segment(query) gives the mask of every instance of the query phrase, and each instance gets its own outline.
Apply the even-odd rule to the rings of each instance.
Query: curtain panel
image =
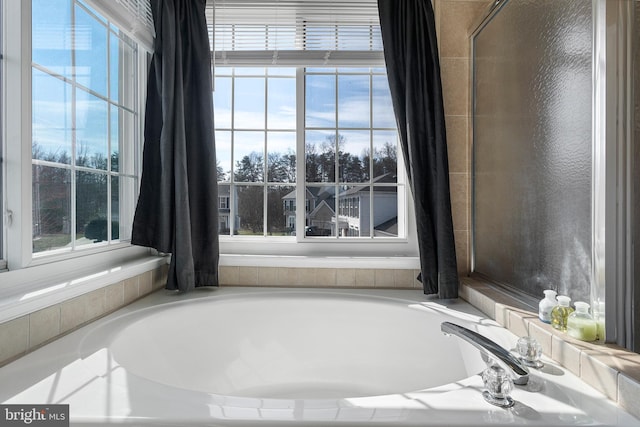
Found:
[[[378,0],[378,9],[388,78],[400,141],[414,200],[421,267],[421,272],[418,278],[422,282],[425,294],[437,294],[439,298],[457,298],[459,285],[451,209],[446,134],[441,81],[433,10],[430,0]]]
[[[218,229],[218,203],[214,131],[210,47],[205,16],[205,0],[151,0],[155,31],[154,52],[149,72],[145,117],[143,163],[140,194],[133,222],[132,243],[153,248],[172,255],[166,285],[167,289],[186,291],[202,286],[217,286],[219,252]]]

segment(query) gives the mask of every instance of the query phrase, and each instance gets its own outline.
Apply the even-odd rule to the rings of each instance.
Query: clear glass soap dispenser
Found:
[[[568,316],[567,323],[567,334],[574,338],[585,341],[595,341],[597,338],[597,324],[593,317],[589,313],[589,303],[578,301],[574,303],[576,310]]]
[[[559,330],[563,332],[567,332],[567,324],[568,316],[575,310],[570,306],[571,298],[563,295],[557,296],[558,305],[553,308],[551,312],[551,324],[554,328]]]
[[[551,312],[554,307],[558,304],[556,298],[557,293],[553,290],[544,290],[545,299],[544,297],[539,303],[539,318],[542,322],[547,323],[551,323]]]

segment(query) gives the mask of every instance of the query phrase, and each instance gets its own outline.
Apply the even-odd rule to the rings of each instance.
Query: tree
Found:
[[[240,161],[236,161],[236,170],[234,176],[235,181],[240,182],[259,182],[263,181],[264,171],[263,155],[256,152],[252,152],[248,155],[245,155]]]

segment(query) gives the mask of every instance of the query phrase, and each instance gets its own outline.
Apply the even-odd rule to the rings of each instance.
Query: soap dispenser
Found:
[[[542,299],[539,303],[539,318],[542,322],[547,323],[551,323],[551,312],[554,307],[558,304],[556,298],[557,293],[553,290],[549,289],[544,291],[545,298]]]
[[[567,323],[568,317],[574,310],[570,305],[571,298],[567,296],[561,295],[557,297],[558,305],[553,308],[551,312],[551,324],[554,328],[559,330],[563,332],[567,332]]]
[[[568,316],[567,323],[567,334],[574,338],[585,341],[595,341],[597,338],[597,324],[593,317],[589,313],[589,304],[578,300],[575,304],[575,311]]]

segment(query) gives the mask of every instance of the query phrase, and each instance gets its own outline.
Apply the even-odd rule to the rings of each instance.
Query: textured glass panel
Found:
[[[69,245],[71,241],[71,175],[69,169],[34,165],[32,169],[32,195],[33,249],[34,253],[62,248]]]
[[[474,133],[475,165],[474,187],[475,207],[474,214],[475,270],[499,282],[512,285],[533,296],[540,297],[543,289],[552,288],[577,300],[589,301],[591,262],[591,173],[592,19],[591,2],[568,0],[510,1],[475,38],[475,91]]]
[[[76,172],[76,233],[77,245],[84,245],[108,240],[107,189],[109,175],[89,172]]]

